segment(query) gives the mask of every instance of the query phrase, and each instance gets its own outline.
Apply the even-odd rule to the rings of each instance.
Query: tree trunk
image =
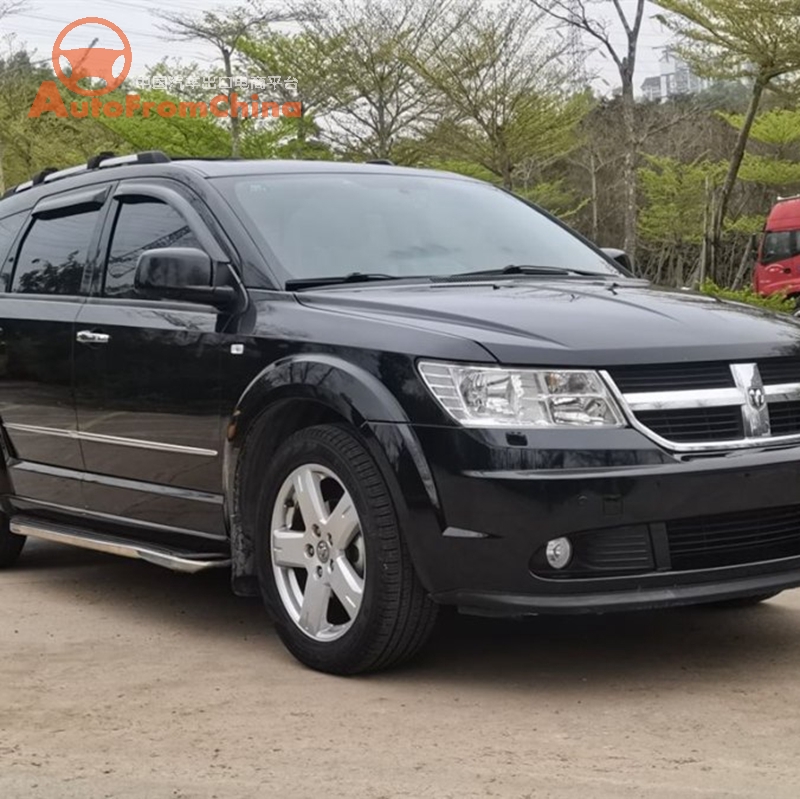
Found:
[[[748,237],[747,244],[737,273],[731,287],[735,290],[740,289],[744,280],[745,275],[749,266],[753,252],[753,237]]]
[[[591,173],[591,192],[592,214],[592,241],[597,245],[599,238],[599,207],[598,186],[596,160],[595,154],[592,152],[590,165]]]
[[[509,191],[513,191],[513,169],[505,155],[501,155],[501,174],[504,188]]]
[[[238,115],[230,115],[231,137],[231,153],[233,157],[238,157],[240,152],[241,127]],[[231,52],[223,47],[222,51],[225,73],[228,80],[228,85],[230,88],[233,76],[232,71]],[[233,90],[229,88],[229,94],[228,96],[230,108],[230,96]]]
[[[636,111],[632,75],[626,77],[623,83],[622,103],[626,142],[626,150],[623,163],[624,203],[624,249],[630,257],[636,272],[636,261],[638,238],[637,176],[636,168],[638,144],[636,134]]]
[[[760,106],[760,102],[767,82],[760,75],[754,82],[749,106],[732,155],[730,164],[719,198],[715,212],[713,230],[713,244],[709,263],[710,267],[710,276],[713,280],[718,278],[720,266],[719,262],[724,224],[730,202],[744,157],[752,128]]]

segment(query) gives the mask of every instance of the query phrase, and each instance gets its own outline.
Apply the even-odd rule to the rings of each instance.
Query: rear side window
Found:
[[[134,280],[137,263],[141,254],[148,250],[175,247],[202,248],[183,217],[174,209],[165,203],[155,200],[122,203],[119,208],[108,257],[104,289],[105,296],[122,297],[135,297]]]
[[[88,257],[88,251],[99,216],[99,209],[51,218],[39,218],[35,220],[23,243],[18,256],[12,287],[12,291],[21,293],[75,295],[79,294],[84,270]]]

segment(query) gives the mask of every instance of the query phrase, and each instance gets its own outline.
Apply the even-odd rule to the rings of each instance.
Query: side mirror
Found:
[[[163,248],[145,251],[138,259],[134,281],[135,291],[144,298],[167,299],[207,304],[222,310],[237,305],[238,291],[230,285],[217,285],[218,269],[208,254],[196,248]]]
[[[630,256],[623,250],[611,248],[602,248],[602,252],[612,260],[629,272],[633,274],[633,265]]]

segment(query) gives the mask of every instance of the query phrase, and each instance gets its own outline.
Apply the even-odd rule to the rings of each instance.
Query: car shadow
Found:
[[[775,670],[800,664],[800,606],[786,601],[789,594],[750,609],[724,610],[700,607],[602,615],[534,617],[518,621],[464,616],[445,608],[428,648],[410,663],[396,670],[363,678],[393,683],[414,682],[493,686],[499,690],[543,686],[579,689],[586,683],[683,690],[693,681],[706,684],[735,673],[737,680],[767,682]],[[263,647],[266,656],[282,648],[259,599],[235,598],[230,589],[228,572],[222,570],[186,575],[94,552],[39,542],[29,543],[13,579],[36,579],[37,589],[56,595],[65,602],[101,602],[124,623],[126,615],[172,631],[196,632],[223,642],[238,641],[237,646]]]

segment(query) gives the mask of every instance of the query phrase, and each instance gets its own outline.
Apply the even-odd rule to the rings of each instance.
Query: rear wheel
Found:
[[[5,516],[0,519],[0,568],[5,568],[13,566],[18,559],[26,541],[25,537],[16,535],[10,532],[8,520]]]
[[[349,428],[326,424],[297,432],[280,447],[266,475],[266,488],[260,504],[256,550],[262,594],[269,609],[275,614],[278,634],[295,657],[308,666],[326,672],[345,675],[387,668],[413,656],[423,645],[433,630],[437,609],[417,579],[386,484],[369,452]]]

